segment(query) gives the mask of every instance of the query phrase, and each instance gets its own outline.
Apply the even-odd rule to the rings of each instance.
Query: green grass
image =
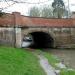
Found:
[[[58,58],[51,54],[47,52],[43,52],[43,50],[39,49],[38,49],[34,52],[37,54],[41,54],[47,58],[49,62],[53,67],[57,68],[56,63],[59,63],[60,61]]]
[[[48,60],[51,65],[56,69],[59,69],[60,70],[60,74],[58,75],[75,75],[75,70],[62,69],[58,68],[56,64],[57,63],[61,62],[60,61],[57,57],[47,52],[44,52],[40,50],[35,51],[38,53],[42,53]]]
[[[46,52],[44,52],[44,56],[48,59],[49,62],[53,67],[58,68],[56,64],[57,63],[61,62],[60,61],[58,58],[51,54]]]
[[[44,56],[48,59],[49,63],[56,69],[60,69],[60,75],[75,75],[75,70],[62,69],[58,68],[55,64],[60,62],[60,60],[58,59],[53,55],[49,53],[45,52],[44,51]]]
[[[62,69],[60,73],[60,75],[75,75],[75,70],[72,70]]]
[[[30,52],[22,49],[14,48],[4,47],[0,47],[0,75],[45,75],[44,71],[42,69],[39,64],[38,59],[39,58],[37,58]]]

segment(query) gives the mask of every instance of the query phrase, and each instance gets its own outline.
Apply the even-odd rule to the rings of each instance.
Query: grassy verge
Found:
[[[75,75],[75,70],[69,70],[68,68],[66,69],[61,69],[57,67],[56,63],[59,63],[61,61],[53,55],[49,53],[44,52],[44,56],[48,59],[49,62],[55,69],[59,69],[60,71],[60,75]]]
[[[64,69],[60,69],[56,64],[60,62],[60,60],[55,56],[47,52],[44,52],[40,50],[38,50],[35,52],[43,54],[48,60],[49,62],[55,69],[60,70],[60,74],[58,75],[75,75],[75,70],[67,69],[69,68]]]
[[[44,52],[44,56],[48,59],[49,63],[55,68],[57,69],[58,67],[57,68],[56,63],[59,63],[60,61],[58,58],[53,55],[49,53]]]
[[[60,75],[75,75],[75,70],[72,70],[62,69],[60,73]]]
[[[25,50],[14,48],[0,47],[0,75],[45,75],[44,71],[43,71],[39,65],[38,60],[31,52]]]

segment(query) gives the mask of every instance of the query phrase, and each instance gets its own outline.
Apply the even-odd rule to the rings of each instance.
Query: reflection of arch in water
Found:
[[[54,40],[50,34],[42,31],[35,31],[37,32],[32,32],[28,34],[31,35],[33,39],[34,43],[31,47],[34,48],[53,48],[54,46]]]

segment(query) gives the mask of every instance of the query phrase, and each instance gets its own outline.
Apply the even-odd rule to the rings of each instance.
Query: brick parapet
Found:
[[[2,17],[0,17],[0,26],[11,26],[9,27],[15,26],[24,27],[29,26],[30,27],[31,26],[36,27],[40,26],[43,27],[45,26],[48,27],[46,26],[51,27],[75,27],[75,19],[74,18],[72,19],[73,18],[67,19],[53,19],[47,18],[43,18],[39,17],[41,18],[35,17],[30,17],[21,15],[19,12],[14,12],[11,14],[7,14]]]

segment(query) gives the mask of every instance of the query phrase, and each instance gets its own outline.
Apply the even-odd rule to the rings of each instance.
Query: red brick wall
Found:
[[[27,17],[22,15],[21,16],[19,12],[14,12],[11,14],[7,14],[2,17],[0,17],[0,26],[12,26],[16,25],[23,26],[43,26],[56,27],[75,27],[75,19],[53,19],[41,18]]]
[[[11,14],[5,14],[7,15],[2,15],[4,16],[0,17],[0,26],[2,26],[13,25],[14,21],[13,15]]]

